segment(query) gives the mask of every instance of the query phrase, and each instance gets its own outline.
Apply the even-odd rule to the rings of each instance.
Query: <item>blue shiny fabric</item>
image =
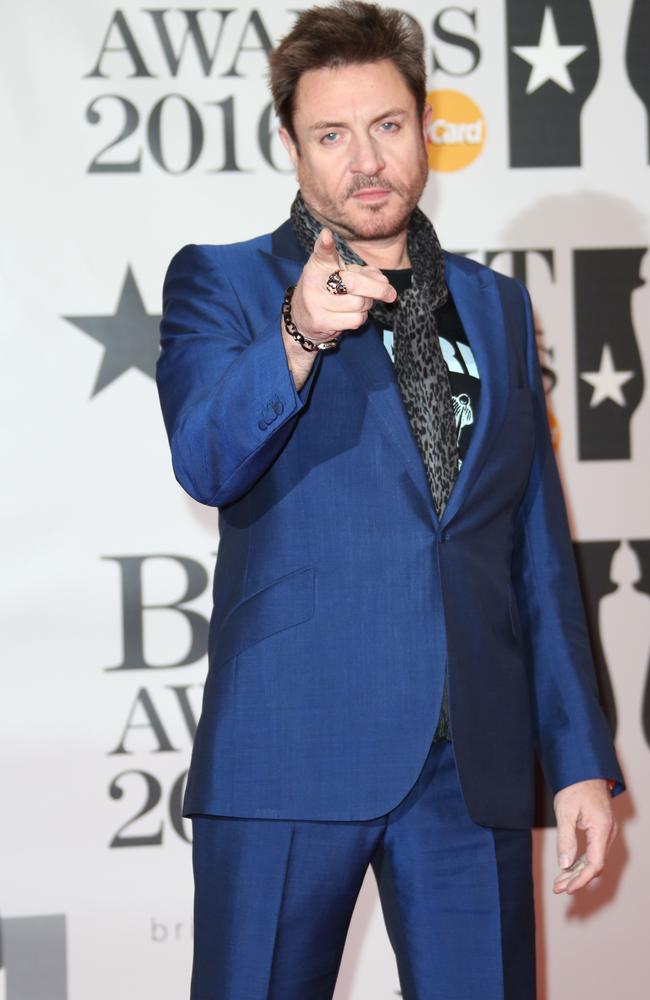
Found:
[[[533,821],[533,760],[537,751],[552,791],[586,778],[611,778],[624,787],[609,728],[600,706],[565,508],[551,442],[528,293],[519,282],[462,257],[445,254],[447,281],[481,376],[481,403],[470,446],[441,519],[437,517],[422,462],[387,351],[369,326],[344,335],[337,350],[318,355],[306,383],[296,391],[280,330],[280,308],[286,287],[297,282],[306,258],[287,223],[274,233],[229,246],[187,246],[176,255],[165,278],[157,383],[176,476],[190,496],[219,508],[219,539],[209,640],[209,669],[184,803],[184,812],[273,819],[358,820],[385,815],[409,792],[421,770],[439,717],[444,678],[448,670],[450,724],[463,795],[473,822],[494,827],[527,829]]]
[[[472,822],[461,793],[451,744],[434,741],[417,782],[399,805],[384,816],[362,822],[302,821],[205,816],[194,816],[195,942],[191,1000],[328,1000],[332,996],[354,906],[369,863],[376,877],[384,920],[395,955],[404,1000],[535,1000],[535,933],[531,863],[531,830],[489,829]]]

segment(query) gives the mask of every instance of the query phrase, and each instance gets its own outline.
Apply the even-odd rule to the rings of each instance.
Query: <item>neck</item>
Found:
[[[408,224],[400,232],[385,238],[362,240],[351,238],[343,231],[306,202],[299,190],[296,203],[302,201],[302,205],[308,215],[324,226],[341,236],[352,250],[358,254],[368,265],[381,269],[394,269],[409,268],[411,264],[408,253],[407,239],[408,233]]]
[[[369,265],[381,269],[392,269],[407,268],[411,266],[407,248],[407,234],[405,230],[395,236],[379,240],[357,241],[348,241],[351,248]]]

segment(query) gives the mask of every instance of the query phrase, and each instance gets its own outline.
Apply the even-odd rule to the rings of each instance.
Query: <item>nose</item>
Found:
[[[384,163],[379,146],[375,139],[367,133],[354,138],[351,151],[350,169],[354,172],[362,173],[368,176],[376,175],[383,169]]]

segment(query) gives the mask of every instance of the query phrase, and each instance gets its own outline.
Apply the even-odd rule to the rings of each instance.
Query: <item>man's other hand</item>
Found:
[[[569,785],[557,792],[554,798],[554,808],[557,821],[557,861],[562,871],[554,879],[553,891],[557,894],[565,892],[571,895],[585,886],[602,873],[608,852],[617,832],[617,824],[613,814],[607,779],[589,779]],[[577,830],[586,831],[586,849],[584,854],[577,856],[578,847]]]

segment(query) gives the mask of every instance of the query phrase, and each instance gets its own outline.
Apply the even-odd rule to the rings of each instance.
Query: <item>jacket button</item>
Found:
[[[262,419],[258,421],[258,427],[262,430],[263,430],[267,429],[268,425],[266,421]]]
[[[281,399],[276,396],[272,402],[273,409],[276,415],[280,415],[283,411],[284,405]]]

